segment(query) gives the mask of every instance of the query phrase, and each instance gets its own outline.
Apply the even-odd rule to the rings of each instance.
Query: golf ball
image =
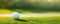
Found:
[[[19,19],[19,13],[17,12],[13,12],[13,18],[15,19]]]

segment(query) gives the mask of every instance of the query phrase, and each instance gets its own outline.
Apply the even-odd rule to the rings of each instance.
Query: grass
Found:
[[[26,22],[23,21],[15,20],[11,17],[0,17],[0,24],[60,24],[60,17],[33,17],[21,18],[21,20],[26,20]]]
[[[20,20],[15,20],[11,17],[0,17],[0,24],[60,24],[60,17],[24,17],[26,18],[23,17],[22,16]],[[1,13],[0,11],[0,14],[11,14],[12,12],[13,11],[2,9],[4,10],[0,9]],[[33,11],[34,11],[34,10],[33,9]],[[60,13],[60,12],[59,11],[59,13]]]

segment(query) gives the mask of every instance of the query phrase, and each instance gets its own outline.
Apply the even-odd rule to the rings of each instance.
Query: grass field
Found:
[[[43,13],[42,15],[41,13],[38,14],[39,13],[35,14],[35,13],[30,13],[29,11],[28,13],[30,13],[30,14],[26,14],[27,12],[25,14],[21,14],[21,16],[24,16],[20,18],[20,20],[15,20],[12,17],[10,17],[10,15],[9,15],[9,17],[8,16],[2,15],[2,16],[0,16],[0,24],[60,24],[60,17],[44,17],[44,16],[60,16],[60,12],[54,13],[53,11],[52,13],[49,12],[49,13],[46,13],[46,14]],[[0,12],[0,14],[12,14],[12,11],[6,9],[0,9],[1,12]],[[26,17],[26,16],[43,16],[43,17]],[[31,15],[30,14],[31,14]]]
[[[26,20],[26,22],[22,21],[15,20],[11,17],[0,17],[0,24],[60,24],[60,17],[32,17],[22,18],[21,16],[21,19]]]

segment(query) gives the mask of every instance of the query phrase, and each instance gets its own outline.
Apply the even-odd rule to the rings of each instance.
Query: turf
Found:
[[[0,24],[60,24],[60,17],[30,17],[22,18],[18,20],[15,20],[11,17],[0,17]]]

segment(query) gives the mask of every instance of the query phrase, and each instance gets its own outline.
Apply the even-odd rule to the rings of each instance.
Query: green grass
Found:
[[[60,17],[32,17],[24,18],[20,18],[26,20],[26,22],[18,21],[15,20],[11,17],[0,17],[0,24],[60,24]]]

